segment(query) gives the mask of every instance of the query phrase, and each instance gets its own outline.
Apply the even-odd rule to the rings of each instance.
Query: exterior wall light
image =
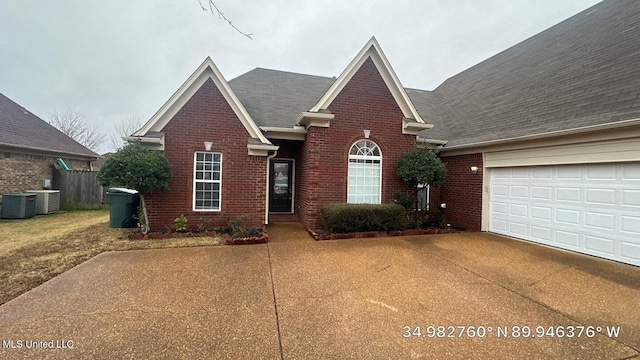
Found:
[[[212,144],[214,143],[210,142],[204,142],[205,149],[208,151],[210,151],[212,147]]]
[[[476,166],[471,166],[471,168],[470,168],[472,173],[475,174],[477,174],[478,170],[478,167]]]

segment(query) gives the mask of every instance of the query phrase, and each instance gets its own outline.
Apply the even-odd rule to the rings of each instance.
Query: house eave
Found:
[[[417,136],[419,131],[425,130],[433,128],[434,125],[420,122],[416,122],[415,120],[411,119],[405,119],[407,118],[403,119],[402,128],[402,134],[412,135],[416,135]]]
[[[142,146],[149,149],[155,150],[164,151],[165,147],[164,134],[159,137],[155,137],[133,136],[123,137],[123,140],[130,142],[139,141]]]
[[[269,153],[272,152],[279,150],[279,146],[267,144],[247,144],[248,154],[248,155],[253,156],[269,156]]]
[[[600,131],[613,130],[627,127],[640,126],[640,118],[633,118],[635,119],[630,119],[603,124],[593,125],[569,129],[541,133],[501,139],[485,141],[459,145],[449,146],[442,150],[443,152],[460,151],[466,151],[478,148],[478,149],[495,146],[506,145],[506,144],[532,141],[550,138],[566,137],[566,136],[586,134]]]
[[[53,157],[72,157],[75,159],[81,159],[89,161],[93,161],[102,157],[97,154],[94,156],[88,154],[84,154],[72,152],[68,152],[49,149],[36,147],[18,145],[6,143],[0,143],[0,147],[5,147],[13,151],[20,152],[20,151],[27,152],[31,152],[40,154],[49,155]]]
[[[294,126],[290,128],[276,127],[266,126],[262,126],[259,128],[263,131],[266,138],[271,139],[293,140],[304,141],[306,136],[307,131],[305,127],[301,126]]]
[[[335,114],[323,112],[303,112],[296,121],[297,124],[303,126],[307,128],[311,126],[324,127],[330,127],[330,122],[335,118]]]

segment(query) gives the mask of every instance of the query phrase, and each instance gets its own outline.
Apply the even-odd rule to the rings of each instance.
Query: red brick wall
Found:
[[[195,228],[200,224],[219,226],[226,224],[228,219],[247,214],[247,222],[257,225],[264,223],[265,195],[266,157],[251,156],[247,155],[247,142],[250,136],[242,124],[215,85],[212,80],[208,80],[162,130],[165,134],[165,155],[172,166],[173,176],[169,183],[170,191],[157,191],[145,197],[148,207],[148,213],[151,229],[162,230],[167,226],[173,226],[175,218],[183,214],[187,217],[189,228]],[[194,153],[198,151],[205,151],[204,141],[214,142],[211,151],[222,153],[222,199],[220,212],[202,211],[193,212],[193,187]]]
[[[364,138],[363,129],[371,130],[370,139],[380,146],[382,153],[382,203],[393,202],[396,190],[410,190],[406,183],[395,174],[396,163],[400,155],[413,149],[415,145],[415,136],[402,134],[402,113],[372,61],[368,59],[357,72],[328,108],[335,116],[329,128],[309,127],[300,157],[303,168],[298,187],[299,201],[299,217],[304,225],[312,229],[322,228],[320,213],[321,204],[332,202],[347,202],[347,178],[348,152],[353,143]]]
[[[447,174],[445,182],[440,191],[440,197],[439,201],[446,203],[447,207],[444,211],[445,221],[451,224],[452,226],[474,231],[480,231],[481,227],[482,193],[482,154],[471,154],[458,156],[442,157],[443,162],[447,165]],[[477,166],[479,170],[477,174],[473,174],[470,169],[471,166]]]

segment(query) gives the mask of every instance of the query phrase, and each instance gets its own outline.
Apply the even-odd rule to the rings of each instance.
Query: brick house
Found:
[[[96,160],[99,155],[86,148],[27,110],[4,95],[0,93],[0,201],[2,193],[9,193],[22,192],[27,190],[42,189],[44,180],[53,178],[52,172],[56,164],[56,159],[61,158],[72,170],[90,170],[92,161]]]
[[[604,1],[453,77],[432,91],[404,89],[375,39],[371,39],[337,78],[319,77],[257,68],[228,82],[208,58],[143,128],[131,136],[150,147],[163,150],[175,169],[169,191],[148,195],[150,225],[160,228],[172,224],[174,218],[184,213],[194,226],[202,221],[221,223],[230,217],[246,214],[257,224],[297,219],[310,229],[320,228],[319,208],[326,202],[383,203],[393,202],[395,191],[408,189],[394,173],[397,157],[418,145],[437,149],[449,172],[443,188],[429,190],[430,211],[441,211],[450,225],[475,231],[489,231],[640,266],[640,56],[640,38],[637,31],[640,8],[639,2]]]

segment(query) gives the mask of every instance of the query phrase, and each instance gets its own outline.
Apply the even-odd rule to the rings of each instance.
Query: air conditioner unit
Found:
[[[60,197],[60,190],[30,190],[26,192],[36,194],[36,210],[37,214],[50,214],[59,211]]]
[[[7,219],[23,219],[32,217],[36,215],[36,194],[30,193],[23,193],[19,194],[3,194],[2,197],[1,217]]]

